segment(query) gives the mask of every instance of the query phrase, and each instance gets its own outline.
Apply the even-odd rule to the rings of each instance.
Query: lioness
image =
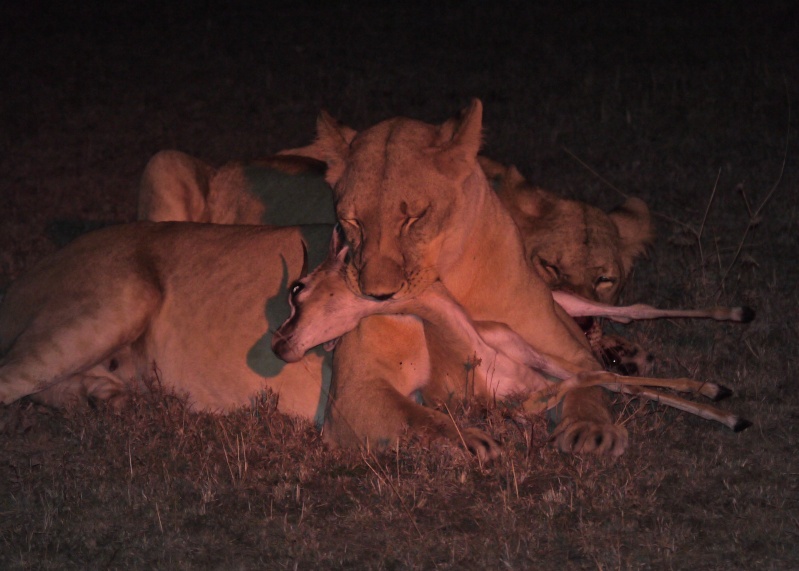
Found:
[[[154,155],[145,168],[140,186],[139,217],[144,220],[161,221],[173,220],[246,224],[303,224],[336,222],[332,194],[324,182],[324,163],[310,157],[319,156],[318,143],[284,152],[247,164],[231,162],[218,169],[179,151],[165,150]],[[527,255],[538,273],[552,289],[569,291],[595,301],[615,304],[635,259],[643,253],[652,239],[652,226],[646,204],[635,198],[608,214],[584,203],[564,199],[529,184],[514,166],[506,167],[481,155],[478,162],[521,232]],[[653,357],[636,344],[615,335],[602,336],[598,321],[586,318],[578,321],[585,330],[597,355],[626,374],[649,373]]]
[[[615,304],[636,260],[644,254],[654,238],[654,230],[646,203],[637,198],[630,198],[622,205],[608,213],[582,202],[564,199],[529,183],[514,166],[505,166],[481,156],[480,163],[489,180],[520,229],[529,261],[544,281],[555,291],[561,290],[573,293],[594,301]],[[654,357],[641,346],[617,335],[603,335],[598,321],[592,318],[577,319],[598,357],[608,366],[616,368],[625,374],[649,374]]]
[[[153,221],[185,221],[236,224],[264,224],[281,225],[335,223],[332,195],[324,180],[325,164],[307,155],[319,155],[318,143],[287,151],[249,163],[230,162],[217,169],[199,159],[175,150],[160,151],[153,156],[144,169],[139,190],[139,219]],[[554,290],[563,289],[595,301],[615,303],[634,263],[652,242],[654,232],[647,207],[640,199],[631,198],[609,214],[582,202],[564,199],[530,184],[513,165],[508,167],[481,155],[478,160],[482,169],[521,232],[527,256],[544,281]]]
[[[624,204],[608,213],[582,202],[565,199],[529,183],[514,166],[505,166],[483,156],[479,158],[481,167],[521,232],[528,258],[542,279],[554,290],[566,290],[591,300],[615,305],[636,259],[643,255],[654,238],[654,232],[648,208],[642,200],[633,197],[626,200]]]
[[[298,363],[289,365],[277,359],[271,350],[271,332],[289,315],[285,300],[285,286],[301,274],[306,254],[315,265],[325,258],[331,226],[279,228],[182,223],[141,223],[112,227],[85,235],[42,261],[10,286],[0,305],[0,403],[8,403],[27,395],[52,406],[68,406],[73,399],[123,399],[130,381],[157,373],[168,388],[187,394],[194,408],[221,411],[245,405],[267,386],[279,394],[279,410],[320,421],[328,398],[321,379],[330,377],[331,359],[322,350],[307,355]]]
[[[326,179],[333,188],[337,215],[353,251],[345,273],[353,291],[379,299],[411,297],[438,279],[474,320],[504,322],[540,352],[572,372],[601,370],[577,324],[554,302],[547,286],[525,261],[523,244],[510,216],[490,186],[477,161],[481,141],[482,105],[476,99],[461,118],[436,126],[404,118],[387,120],[361,133],[341,126],[323,112],[319,119],[315,154],[328,165]],[[425,338],[420,322],[407,318],[372,316],[341,340],[334,355],[335,399],[324,424],[327,437],[342,441],[369,434],[371,442],[391,442],[406,426],[436,433],[448,419],[413,402],[409,397],[431,377],[440,399],[467,391],[463,356],[447,352],[447,341],[428,331]],[[621,453],[627,445],[626,428],[614,425],[598,389],[576,390],[565,398],[557,442],[563,450]],[[430,359],[414,345],[420,338],[425,340]],[[424,360],[430,369],[419,370],[418,364]]]
[[[321,355],[300,380],[287,380],[297,373],[296,364],[274,369],[259,364],[270,339],[271,304],[280,285],[298,274],[303,241],[301,229],[179,224],[139,225],[108,229],[81,239],[47,260],[12,286],[0,307],[0,402],[6,403],[36,391],[45,402],[64,400],[83,393],[100,398],[116,395],[127,375],[155,365],[165,382],[187,392],[197,406],[221,410],[240,403],[265,385],[277,389],[281,403],[296,396],[295,405],[280,406],[310,417],[318,408],[323,365]],[[523,246],[511,218],[489,186],[476,160],[480,142],[482,105],[475,100],[462,120],[453,119],[438,127],[403,118],[385,121],[357,135],[323,114],[318,124],[320,157],[327,165],[326,180],[334,189],[337,215],[353,248],[346,273],[356,292],[378,298],[413,296],[438,278],[475,320],[505,322],[534,347],[564,369],[575,373],[600,369],[577,325],[553,301],[547,286],[523,260]],[[456,429],[447,415],[418,404],[410,397],[434,378],[442,396],[466,393],[465,356],[448,353],[446,339],[424,334],[423,325],[414,317],[374,316],[341,339],[333,360],[333,397],[323,430],[326,440],[337,443],[389,444],[407,429],[464,443],[483,457],[497,455],[495,441],[476,429]],[[557,442],[564,451],[622,453],[628,440],[625,428],[614,425],[597,388],[571,392],[564,401]],[[208,271],[209,259],[219,266]]]

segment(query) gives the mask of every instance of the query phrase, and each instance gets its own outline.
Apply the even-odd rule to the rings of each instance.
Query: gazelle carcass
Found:
[[[347,286],[345,270],[348,249],[335,230],[328,258],[310,274],[293,283],[289,288],[290,316],[273,335],[272,348],[279,357],[289,362],[297,361],[312,347],[322,344],[331,351],[339,337],[353,329],[362,318],[378,314],[412,314],[424,321],[426,330],[452,339],[452,347],[466,347],[476,363],[481,363],[483,384],[475,388],[475,394],[500,399],[516,394],[525,394],[524,411],[535,413],[552,408],[560,402],[568,391],[581,387],[598,385],[610,390],[653,400],[725,425],[737,432],[751,425],[747,420],[707,404],[699,403],[659,391],[655,387],[697,394],[716,401],[727,396],[732,392],[722,386],[686,378],[666,379],[621,376],[605,371],[575,372],[568,365],[536,351],[511,329],[502,323],[471,320],[462,307],[453,300],[440,282],[436,282],[421,293],[411,298],[379,300],[357,295]],[[641,304],[628,307],[607,306],[557,291],[553,298],[571,315],[600,315],[624,322],[636,319],[650,319],[658,317],[706,317],[740,320],[746,315],[742,308],[709,310],[661,310]]]

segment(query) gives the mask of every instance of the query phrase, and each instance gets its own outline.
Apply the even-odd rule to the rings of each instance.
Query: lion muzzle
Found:
[[[358,280],[360,289],[362,294],[378,300],[386,300],[391,298],[401,290],[405,284],[405,276],[402,267],[392,259],[385,259],[369,261],[360,269]]]

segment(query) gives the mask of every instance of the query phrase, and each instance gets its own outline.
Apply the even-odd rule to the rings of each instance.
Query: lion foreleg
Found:
[[[421,322],[415,318],[374,316],[363,320],[359,326],[340,340],[334,356],[333,388],[323,431],[325,440],[333,444],[345,446],[365,446],[381,449],[391,445],[402,435],[409,431],[427,438],[445,438],[457,445],[463,444],[484,460],[496,457],[499,452],[498,445],[490,436],[476,429],[459,430],[447,415],[417,404],[411,396],[427,384],[430,374],[429,360]]]
[[[562,420],[551,437],[562,451],[577,453],[609,453],[615,456],[622,454],[627,447],[628,435],[626,428],[613,423],[606,400],[600,387],[581,387],[568,391],[562,398]]]

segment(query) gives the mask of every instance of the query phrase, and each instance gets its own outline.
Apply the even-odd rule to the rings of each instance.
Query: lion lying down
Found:
[[[462,442],[485,458],[497,454],[497,444],[477,429],[457,430],[446,415],[417,404],[411,396],[423,388],[446,397],[467,392],[462,355],[451,351],[445,335],[437,335],[412,316],[373,315],[341,338],[332,359],[332,377],[328,399],[329,357],[321,353],[308,354],[298,363],[278,362],[270,349],[273,331],[287,316],[284,287],[300,275],[305,250],[315,264],[325,257],[330,227],[317,228],[138,223],[87,235],[44,261],[10,287],[0,307],[0,402],[8,403],[29,394],[56,406],[79,397],[113,398],[124,393],[129,382],[156,369],[167,386],[186,393],[197,408],[222,411],[245,404],[265,386],[279,394],[279,410],[313,418],[325,409],[324,438],[334,444],[388,445],[406,431]],[[527,262],[518,232],[494,230],[514,225],[477,163],[482,107],[476,100],[463,117],[435,126],[403,118],[388,120],[357,134],[322,114],[317,144],[351,251],[343,272],[351,290],[362,296],[398,300],[412,298],[438,280],[473,320],[505,323],[548,361],[574,376],[601,369],[578,326],[553,300],[549,289]],[[598,387],[580,387],[565,394],[556,441],[561,449],[574,452],[621,452],[628,442],[625,428],[613,424]],[[477,368],[478,383],[487,372]]]
[[[336,223],[332,192],[324,182],[324,163],[311,157],[320,157],[317,143],[247,164],[233,162],[216,169],[198,159],[177,151],[160,151],[145,166],[140,187],[139,216],[143,220],[285,225],[298,224]],[[554,290],[568,291],[595,301],[615,304],[636,259],[642,255],[652,240],[653,230],[647,207],[640,199],[631,199],[609,214],[581,202],[563,199],[529,184],[514,167],[506,167],[481,155],[478,162],[521,232],[527,257],[542,279]],[[618,336],[602,336],[598,321],[588,318],[579,321],[598,357],[626,374],[649,373],[653,357],[642,348]]]
[[[608,213],[582,202],[562,198],[529,183],[514,166],[505,166],[481,156],[480,164],[498,195],[510,213],[521,233],[528,259],[538,274],[553,291],[566,291],[594,301],[615,305],[636,261],[644,254],[654,238],[654,230],[646,203],[637,198],[629,198],[625,203]],[[577,320],[588,337],[594,351],[606,366],[611,366],[626,374],[650,374],[654,357],[637,344],[616,335],[603,335],[598,321],[590,317]]]
[[[288,315],[285,299],[285,286],[300,275],[306,250],[315,264],[324,258],[330,234],[330,226],[273,228],[177,223],[142,223],[112,227],[82,236],[63,249],[46,258],[10,286],[0,305],[0,402],[6,404],[31,394],[38,402],[61,407],[86,399],[112,400],[126,397],[130,383],[157,373],[167,388],[189,396],[193,408],[224,412],[247,404],[266,387],[280,394],[280,411],[321,420],[327,395],[322,395],[322,378],[330,376],[331,358],[322,352],[310,353],[294,366],[280,362],[271,351],[271,333]]]

